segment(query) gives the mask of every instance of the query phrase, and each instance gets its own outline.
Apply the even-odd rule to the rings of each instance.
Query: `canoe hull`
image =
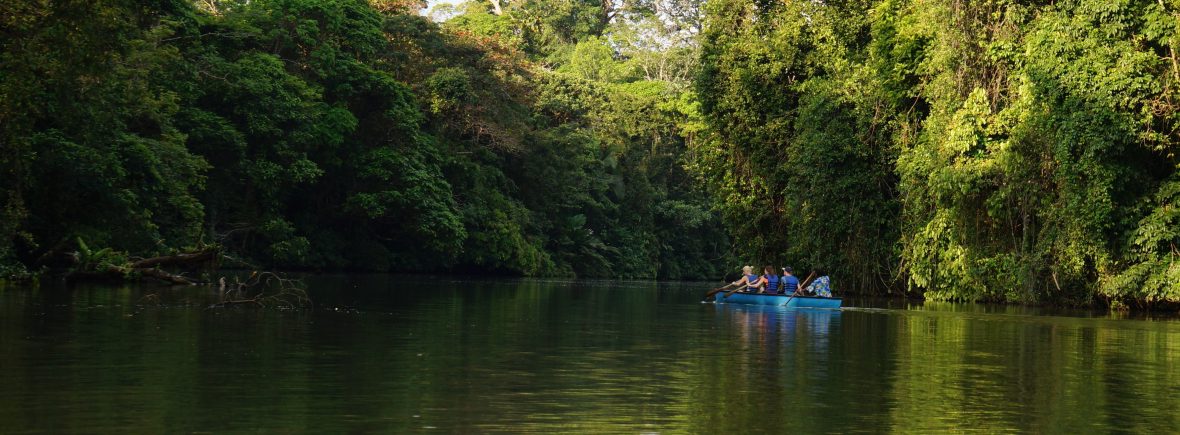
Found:
[[[837,309],[841,307],[842,298],[833,298],[809,296],[772,295],[766,294],[736,292],[726,298],[726,292],[719,292],[714,296],[717,303],[727,303],[761,305],[784,306],[791,308],[814,308]]]

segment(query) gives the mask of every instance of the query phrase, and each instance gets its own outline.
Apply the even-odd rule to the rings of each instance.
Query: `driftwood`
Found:
[[[132,262],[130,267],[138,269],[169,265],[181,265],[202,264],[212,262],[216,257],[219,252],[217,249],[210,248],[195,252],[148,258]]]
[[[87,280],[122,281],[136,279],[140,277],[150,278],[176,285],[190,285],[207,284],[207,282],[187,277],[180,273],[173,273],[160,268],[166,266],[193,268],[215,264],[219,257],[219,248],[208,248],[192,252],[146,258],[137,260],[112,262],[108,261],[83,261],[77,253],[70,256],[75,267],[65,277],[71,281]]]
[[[159,269],[153,268],[135,268],[132,273],[138,273],[143,276],[153,278],[178,285],[196,285],[202,283],[188,278],[182,275],[169,273]]]
[[[174,285],[192,286],[213,284],[213,282],[191,278],[180,272],[169,271],[163,268],[186,270],[203,269],[210,270],[220,264],[222,259],[247,264],[224,255],[216,246],[195,251],[140,259],[129,259],[125,254],[113,251],[109,248],[92,251],[79,238],[78,251],[65,254],[72,266],[66,278],[72,281],[124,281],[148,278]],[[208,308],[218,308],[238,305],[273,306],[293,308],[312,305],[302,281],[289,278],[274,272],[255,271],[243,280],[240,276],[232,276],[232,284],[223,276],[217,280],[218,300]]]

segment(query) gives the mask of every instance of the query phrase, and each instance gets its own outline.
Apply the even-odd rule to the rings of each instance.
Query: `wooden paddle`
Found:
[[[807,286],[805,284],[810,282],[814,277],[816,271],[812,271],[805,280],[804,284],[800,284],[800,286],[793,290],[792,295],[788,299],[784,306],[788,306],[791,301],[801,290]]]
[[[801,291],[807,287],[812,281],[815,277],[816,272],[812,271],[804,281],[802,281],[797,291]]]
[[[747,282],[748,282],[744,276],[743,276],[741,284],[736,288],[727,293],[724,297],[724,298],[728,298],[730,296],[735,292],[747,286]]]
[[[706,301],[710,299],[712,296],[721,291],[735,284],[731,283],[721,287],[717,288],[710,291],[705,294],[702,300],[702,301]]]

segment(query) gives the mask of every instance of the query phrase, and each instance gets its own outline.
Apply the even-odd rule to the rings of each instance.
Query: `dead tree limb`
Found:
[[[78,252],[70,256],[74,264],[73,269],[65,276],[70,280],[97,280],[120,281],[133,280],[146,277],[176,285],[195,285],[205,283],[161,268],[166,266],[192,268],[215,264],[219,258],[220,250],[214,246],[197,251],[127,261],[122,255],[113,255],[106,249],[86,255],[100,258],[88,258],[84,260]],[[98,253],[107,253],[104,257]]]
[[[129,267],[139,269],[170,265],[197,265],[211,262],[215,260],[219,250],[215,248],[208,248],[203,250],[194,252],[147,258],[132,262]]]

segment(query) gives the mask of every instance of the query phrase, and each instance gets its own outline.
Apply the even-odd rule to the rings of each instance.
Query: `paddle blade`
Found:
[[[711,300],[715,294],[724,290],[728,288],[734,284],[727,284],[727,285],[714,289],[706,293],[702,299],[703,302]]]

